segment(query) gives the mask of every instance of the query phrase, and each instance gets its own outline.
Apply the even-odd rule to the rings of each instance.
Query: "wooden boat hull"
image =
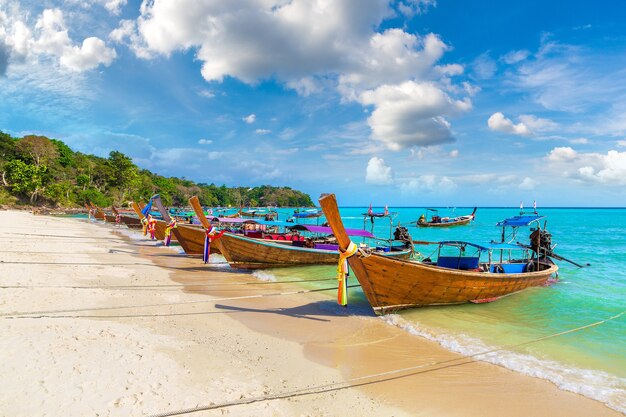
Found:
[[[121,222],[125,224],[127,227],[132,228],[137,228],[141,229],[142,228],[142,224],[140,219],[139,218],[121,214],[120,216]]]
[[[228,233],[226,233],[212,243],[212,251],[214,246],[218,248],[233,268],[254,269],[327,264],[337,264],[339,259],[338,251],[316,249],[292,246],[287,244],[282,244],[263,239],[255,239]],[[388,253],[392,256],[408,258],[412,255],[411,249]]]
[[[205,232],[203,228],[199,226],[185,225],[178,224],[174,231],[179,243],[184,250],[186,254],[202,254],[204,250]],[[220,253],[217,247],[212,244],[211,247],[211,253]]]
[[[116,223],[116,216],[114,215],[104,213],[105,218],[105,222],[110,223]]]
[[[365,257],[353,256],[348,261],[361,285],[368,300],[377,314],[382,314],[408,308],[426,306],[491,301],[520,291],[530,287],[546,285],[558,268],[555,264],[540,263],[540,271],[514,274],[502,274],[451,269],[413,262],[405,262],[385,257],[374,255]]]
[[[156,219],[155,230],[155,237],[159,240],[164,240],[165,238],[165,229],[167,228],[167,224],[169,224],[162,220]],[[171,240],[172,242],[177,241],[176,235],[172,234]]]

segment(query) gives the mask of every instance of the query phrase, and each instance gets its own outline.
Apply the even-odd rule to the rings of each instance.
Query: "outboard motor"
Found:
[[[530,245],[533,251],[540,255],[547,256],[552,256],[552,247],[551,234],[547,230],[535,229],[530,236]]]
[[[402,241],[410,243],[412,243],[412,238],[408,231],[409,230],[405,227],[399,226],[395,229],[394,234],[394,240]]]

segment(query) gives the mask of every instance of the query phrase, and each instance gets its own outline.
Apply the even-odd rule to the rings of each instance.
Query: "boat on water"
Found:
[[[447,227],[463,225],[468,224],[475,219],[475,215],[477,210],[476,206],[471,214],[453,217],[442,217],[438,215],[438,210],[429,208],[426,210],[433,213],[429,221],[426,214],[422,214],[418,220],[414,222],[417,226],[422,227]]]
[[[339,259],[338,246],[334,237],[329,237],[332,231],[329,227],[306,225],[289,225],[290,233],[278,233],[272,238],[264,238],[261,234],[254,236],[222,231],[211,244],[219,249],[232,268],[255,269],[308,265],[337,264]],[[363,247],[363,251],[380,253],[380,256],[409,258],[413,253],[412,242],[408,241],[390,242],[385,246]],[[204,227],[209,231],[213,228],[209,220],[204,214],[197,198],[191,198],[190,202],[194,208]],[[374,235],[364,230],[353,229],[346,232],[353,236],[375,239]],[[317,238],[306,238],[299,233],[307,231],[316,234]]]
[[[322,210],[316,209],[308,209],[306,210],[296,210],[292,215],[292,217],[296,219],[311,218],[317,218],[321,217],[323,214]]]
[[[542,216],[530,216],[508,219],[498,224],[503,229],[501,242],[480,245],[469,242],[451,241],[439,243],[437,259],[418,262],[382,256],[375,253],[367,253],[356,250],[344,228],[334,194],[321,196],[319,201],[342,252],[353,253],[347,260],[360,284],[371,306],[378,315],[409,308],[437,305],[490,302],[530,287],[548,285],[556,276],[558,268],[551,259],[552,251],[550,234],[541,228],[539,221]],[[535,226],[529,246],[505,241],[505,228],[512,227],[515,235],[521,226]],[[511,256],[521,252],[521,256]]]
[[[246,210],[240,210],[239,213],[241,217],[250,218],[262,218],[266,220],[273,220],[278,217],[278,213],[276,211],[265,209],[250,209]]]

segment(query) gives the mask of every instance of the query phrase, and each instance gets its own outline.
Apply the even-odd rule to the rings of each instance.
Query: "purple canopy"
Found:
[[[253,219],[239,218],[227,218],[213,217],[209,217],[208,220],[212,222],[216,221],[220,223],[235,223],[239,224],[244,223],[252,223],[254,224],[259,222]]]
[[[304,225],[300,224],[298,225],[290,226],[291,229],[300,230],[306,230],[315,233],[319,233],[332,234],[332,229],[329,227],[310,225]],[[375,237],[373,234],[365,230],[359,229],[345,229],[347,234],[350,236],[354,236],[367,237],[371,238]]]

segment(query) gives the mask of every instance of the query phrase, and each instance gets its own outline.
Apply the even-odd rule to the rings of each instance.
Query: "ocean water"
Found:
[[[590,328],[528,344],[523,343],[606,319],[626,310],[626,209],[586,208],[539,208],[539,214],[546,216],[548,230],[552,233],[556,254],[587,266],[582,269],[559,260],[559,281],[548,287],[532,288],[491,303],[413,309],[380,318],[391,325],[438,342],[447,349],[469,355],[497,348],[504,349],[480,358],[522,373],[549,380],[561,388],[596,399],[626,414],[626,315]],[[408,227],[413,239],[423,241],[464,240],[480,243],[500,239],[501,229],[494,226],[499,220],[519,214],[519,208],[479,208],[475,221],[468,225],[441,229]],[[332,266],[265,270],[256,274],[262,279],[298,279],[333,278],[335,272]],[[346,227],[373,229],[376,236],[389,238],[389,219],[376,219],[373,225],[362,217],[368,208],[340,208]],[[350,288],[349,293],[349,309],[356,314],[373,314],[360,288]],[[393,225],[406,224],[419,218],[426,208],[388,208],[394,214]],[[472,213],[472,208],[439,208],[441,216],[454,216]],[[436,250],[436,245],[422,245],[415,248],[427,257]],[[522,228],[516,240],[526,243],[530,232]],[[280,219],[284,220],[291,211],[280,209]],[[330,281],[307,285],[328,286]],[[315,224],[317,219],[306,219]]]

